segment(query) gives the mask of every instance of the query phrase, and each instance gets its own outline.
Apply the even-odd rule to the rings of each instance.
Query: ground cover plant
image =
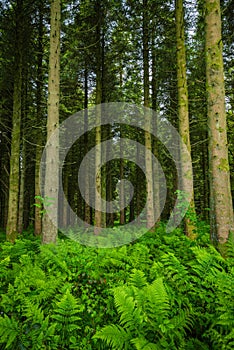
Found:
[[[49,245],[41,246],[39,240],[22,237],[14,244],[7,242],[2,243],[0,253],[1,260],[0,267],[0,349],[59,349],[138,349],[142,350],[167,349],[234,349],[234,245],[231,237],[227,245],[226,257],[222,257],[218,251],[211,245],[204,224],[196,240],[190,240],[178,229],[171,234],[166,234],[163,224],[153,233],[148,233],[134,243],[117,248],[105,249],[86,247],[64,237],[60,238],[57,245]]]

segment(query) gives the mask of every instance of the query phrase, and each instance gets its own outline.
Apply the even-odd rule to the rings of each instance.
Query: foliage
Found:
[[[98,349],[211,349],[233,349],[234,296],[233,291],[234,272],[233,263],[233,241],[229,240],[226,259],[208,243],[209,237],[204,228],[192,242],[178,229],[167,235],[162,224],[154,233],[148,233],[132,244],[118,248],[102,249],[84,247],[74,241],[60,238],[57,245],[40,246],[37,240],[20,239],[14,244],[7,242],[2,244],[0,252],[1,261],[0,266],[0,349]]]

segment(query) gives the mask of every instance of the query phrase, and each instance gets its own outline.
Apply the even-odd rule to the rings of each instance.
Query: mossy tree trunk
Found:
[[[153,178],[152,155],[152,146],[151,133],[150,133],[152,126],[152,115],[150,110],[147,109],[150,107],[149,81],[149,17],[148,0],[143,0],[143,60],[144,82],[144,106],[146,107],[145,112],[145,147],[146,151],[145,156],[146,181],[147,187],[147,227],[151,229],[154,225],[154,213],[153,190]]]
[[[156,26],[157,26],[155,18],[153,19],[152,38],[152,84],[151,82],[152,88],[152,109],[157,113],[158,106],[157,99],[158,90],[157,71],[157,64],[156,47],[155,43],[156,31]],[[154,208],[154,212],[155,218],[159,223],[160,219],[161,208],[160,201],[160,188],[159,169],[158,164],[154,161],[153,168],[153,182]],[[158,159],[159,151],[159,143],[156,138],[155,140],[154,138],[152,148],[154,156]],[[153,118],[153,128],[156,134],[158,127],[157,118]]]
[[[227,134],[225,102],[224,76],[222,50],[221,25],[220,0],[205,0],[205,35],[206,65],[207,104],[208,129],[209,135],[209,166],[210,188],[210,209],[211,231],[211,238],[214,242],[218,241],[219,245],[225,243],[233,226],[233,210],[230,185],[230,175],[228,157]]]
[[[100,105],[102,101],[102,56],[101,33],[101,5],[98,0],[96,3],[96,11],[98,18],[98,22],[96,28],[96,41],[97,45],[96,54],[96,96],[95,100],[96,108],[96,124],[97,124],[95,137],[96,141],[96,146],[95,159],[96,169],[101,164],[102,156],[101,143],[102,139],[101,116],[101,107]],[[101,169],[97,172],[96,181],[96,189],[100,196],[95,196],[95,234],[99,234],[101,230],[102,224],[102,213],[101,209],[102,205],[101,201],[102,189],[102,178]]]
[[[188,89],[187,85],[186,66],[185,34],[184,23],[184,17],[183,0],[175,0],[176,13],[176,31],[177,53],[177,80],[178,102],[178,107],[179,129],[180,136],[183,142],[186,146],[189,153],[191,154],[190,136],[189,119]],[[190,164],[188,164],[187,156],[184,152],[183,147],[181,147],[180,152],[180,165],[182,186],[182,190],[186,193],[190,193],[191,197],[190,206],[189,210],[191,215],[195,215],[194,199],[193,180],[193,174],[191,170]],[[195,224],[190,215],[186,215],[184,220],[185,224],[186,235],[192,238],[194,234]],[[191,178],[192,180],[192,188],[191,185]]]
[[[51,3],[50,34],[50,44],[49,67],[48,98],[47,136],[48,141],[53,133],[59,125],[59,105],[60,83],[60,41],[61,9],[60,0],[52,0]],[[47,148],[46,157],[45,182],[44,185],[45,201],[47,197],[53,201],[53,220],[55,224],[53,224],[46,212],[43,217],[42,242],[43,244],[52,243],[56,243],[57,237],[57,227],[56,223],[58,219],[58,194],[59,180],[58,176],[59,164],[59,140],[56,140],[56,145],[49,144]]]
[[[41,0],[39,4],[39,12],[38,35],[38,44],[37,67],[36,93],[36,101],[37,107],[36,105],[37,111],[36,110],[37,118],[37,128],[38,132],[37,133],[36,148],[35,171],[35,210],[34,233],[36,235],[41,235],[42,231],[42,219],[40,211],[41,211],[40,206],[41,206],[40,195],[41,195],[40,190],[40,180],[39,176],[40,172],[40,164],[42,153],[42,125],[43,109],[42,105],[43,91],[43,59],[44,53],[43,37],[44,33],[43,20],[43,0]]]
[[[21,18],[23,9],[23,5],[22,1],[18,1],[16,9],[16,25],[15,64],[14,89],[13,96],[13,110],[12,123],[11,146],[10,166],[9,185],[8,215],[6,231],[6,239],[14,243],[18,233],[18,217],[19,195],[20,156],[20,144],[22,104],[22,69],[23,65],[22,60],[23,43],[22,30],[22,23]]]
[[[89,189],[90,185],[89,176],[89,164],[87,164],[85,169],[86,173],[85,180],[85,193],[84,214],[84,220],[86,225],[90,225],[91,221],[91,216],[90,207],[88,203],[88,202],[90,195]],[[87,107],[88,109],[88,74],[87,63],[85,63],[84,80],[84,129],[87,130],[88,128],[88,112]],[[87,131],[84,135],[84,153],[86,154],[88,151],[88,144],[89,140]]]

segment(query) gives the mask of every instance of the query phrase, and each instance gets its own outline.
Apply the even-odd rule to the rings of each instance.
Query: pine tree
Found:
[[[211,211],[210,215],[211,223],[211,237],[214,242],[217,239],[220,244],[226,243],[230,230],[233,229],[233,210],[230,186],[230,175],[228,157],[225,100],[224,77],[222,49],[221,26],[221,21],[220,4],[219,0],[205,0],[205,22],[206,26],[205,30],[206,36],[206,70],[207,92],[207,111],[209,135],[209,165],[210,187],[210,207]]]
[[[178,101],[178,107],[179,129],[180,136],[183,142],[186,146],[188,151],[191,156],[190,134],[189,121],[188,89],[187,85],[186,68],[185,36],[184,29],[184,17],[183,0],[176,0],[175,6],[176,8],[176,28],[177,50],[177,79]],[[180,154],[181,162],[181,172],[182,190],[186,193],[190,192],[191,197],[190,206],[190,210],[195,214],[194,202],[193,179],[193,173],[191,168],[191,164],[188,163],[187,155],[183,147],[181,147]],[[189,237],[193,237],[194,224],[189,217],[185,217],[185,221],[186,233]]]
[[[50,45],[49,68],[48,97],[48,107],[47,130],[47,140],[49,140],[52,134],[58,126],[59,122],[59,98],[60,86],[59,88],[60,80],[60,41],[61,9],[60,0],[51,0]],[[42,242],[45,244],[54,242],[55,243],[57,239],[57,228],[56,223],[58,219],[58,189],[59,151],[59,141],[57,138],[53,145],[49,144],[46,150],[46,163],[44,189],[44,196],[45,200],[52,201],[53,205],[53,224],[47,213],[43,216],[43,223]]]

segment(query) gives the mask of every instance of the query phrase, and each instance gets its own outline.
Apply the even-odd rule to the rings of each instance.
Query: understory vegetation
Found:
[[[226,257],[222,256],[210,243],[208,232],[209,228],[201,224],[196,240],[189,240],[179,228],[170,234],[165,233],[165,228],[162,223],[153,233],[148,233],[133,243],[117,248],[106,249],[85,247],[65,237],[60,237],[57,245],[41,245],[39,240],[26,233],[14,243],[3,242],[0,251],[0,290],[1,294],[0,305],[0,349],[32,349],[62,350],[69,349],[126,349],[150,350],[159,349],[200,349],[232,350],[234,345],[234,243],[231,236],[226,246]]]

